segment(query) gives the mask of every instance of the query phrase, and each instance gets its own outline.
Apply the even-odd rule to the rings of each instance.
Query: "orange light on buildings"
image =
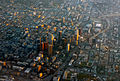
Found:
[[[76,40],[80,39],[79,38],[79,30],[77,28],[77,39]]]
[[[38,26],[35,27],[38,28]]]
[[[54,38],[53,34],[51,34],[51,40],[55,39]]]
[[[28,37],[30,37],[30,34],[28,34]]]
[[[46,16],[42,16],[43,20],[45,17]]]
[[[42,50],[44,50],[44,42],[42,42]]]
[[[27,45],[25,42],[22,44]]]
[[[60,81],[60,77],[58,77],[58,81]]]
[[[48,47],[48,42],[45,42],[44,45],[44,47],[47,51]]]
[[[78,41],[76,39],[76,45],[78,45]]]
[[[48,48],[48,54],[51,55],[52,55],[53,49],[53,45],[50,44]]]
[[[43,73],[40,73],[39,76],[42,77],[43,75]]]
[[[43,27],[44,27],[44,23],[43,25],[40,26]]]
[[[14,15],[15,16],[18,14],[15,12]]]
[[[47,60],[49,60],[49,57],[47,57]]]
[[[24,28],[27,30],[28,30],[28,28]]]
[[[58,27],[54,27],[54,31],[56,32],[57,28]]]
[[[39,65],[38,68],[38,73],[41,69],[41,65]]]
[[[50,25],[46,26],[48,27],[49,30],[51,26]]]
[[[43,58],[44,54],[43,56],[43,53],[41,57]]]
[[[71,20],[72,27],[74,25],[73,21]]]
[[[40,62],[41,57],[39,57],[38,60]]]
[[[43,61],[42,64],[43,65],[44,65]]]
[[[71,39],[70,37],[70,44],[72,40]]]
[[[29,31],[25,31],[25,33],[29,33]]]
[[[3,66],[6,66],[6,62],[3,62]]]
[[[34,68],[36,65],[36,63],[34,63],[33,66]]]
[[[69,53],[70,49],[70,44],[67,44],[67,50]]]
[[[65,17],[63,17],[63,23],[65,23]]]
[[[73,37],[72,41],[74,42],[75,38],[74,39],[74,34],[73,36],[72,39]]]
[[[42,16],[40,15],[37,17],[40,18]]]
[[[7,27],[9,24],[6,24]]]
[[[118,64],[117,66],[116,64],[115,69],[118,70],[119,68]]]

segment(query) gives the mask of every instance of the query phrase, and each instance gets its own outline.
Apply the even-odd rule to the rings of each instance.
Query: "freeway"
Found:
[[[120,13],[115,13],[113,14],[103,15],[98,18],[105,18],[108,17],[106,18],[112,17],[116,17],[120,16]]]
[[[107,25],[107,28],[106,28],[100,32],[91,37],[90,36],[90,40],[91,40],[96,37],[102,33],[106,32],[109,28],[110,30],[110,22],[99,9],[97,8],[96,3],[93,2],[93,3],[96,7],[96,8],[101,15],[106,19],[108,27]]]
[[[97,4],[95,2],[91,2],[93,6],[95,6],[96,9],[97,9],[98,12],[99,12],[102,16],[99,17],[97,18],[100,18],[103,17],[107,21],[107,24],[108,26],[105,29],[90,37],[89,39],[91,40],[99,35],[106,32],[108,29],[110,29],[110,21],[106,18],[107,16],[104,15],[100,10],[98,9]],[[114,16],[115,14],[111,15],[110,16]],[[117,14],[119,16],[120,14]],[[85,41],[86,39],[83,40]],[[109,16],[109,15],[108,15]]]

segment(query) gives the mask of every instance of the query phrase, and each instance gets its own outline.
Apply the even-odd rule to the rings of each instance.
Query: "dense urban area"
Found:
[[[0,81],[120,81],[120,0],[0,0]]]

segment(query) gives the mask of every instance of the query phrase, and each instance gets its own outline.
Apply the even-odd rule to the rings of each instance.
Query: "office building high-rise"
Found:
[[[53,51],[53,46],[54,45],[50,44],[48,46],[48,54],[51,55],[52,55]]]

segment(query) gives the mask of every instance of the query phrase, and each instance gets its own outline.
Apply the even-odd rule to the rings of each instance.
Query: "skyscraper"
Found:
[[[48,54],[51,55],[52,55],[53,51],[53,45],[51,44],[49,44],[48,49]]]

